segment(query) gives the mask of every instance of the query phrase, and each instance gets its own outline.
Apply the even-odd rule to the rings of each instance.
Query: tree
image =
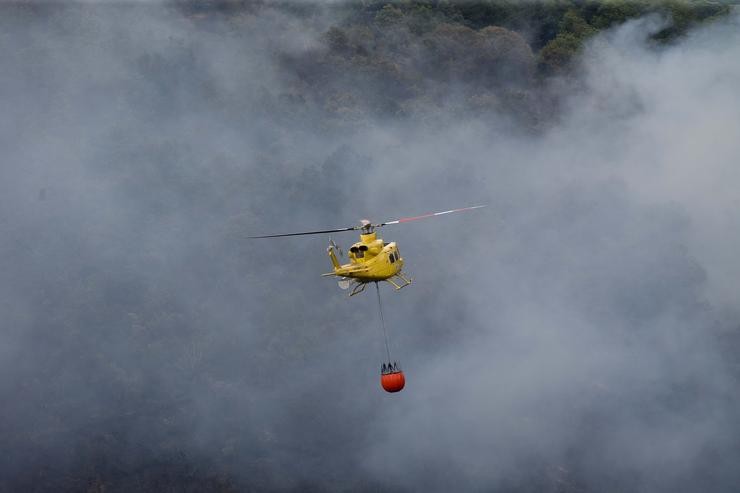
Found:
[[[391,25],[395,24],[400,23],[404,16],[403,12],[392,4],[387,4],[375,15],[375,21],[380,25]]]
[[[570,33],[561,33],[541,50],[538,63],[540,71],[547,75],[563,74],[570,68],[574,58],[579,51],[582,45],[582,40],[576,36]]]
[[[565,14],[559,25],[559,33],[569,33],[579,38],[586,38],[596,33],[596,30],[583,19],[575,9],[570,9]]]
[[[487,65],[485,72],[493,79],[491,82],[507,85],[511,82],[518,83],[527,83],[534,74],[535,60],[533,53],[528,43],[519,34],[504,28],[490,25],[479,32],[483,40],[485,60],[483,60]]]
[[[346,33],[340,28],[333,26],[324,35],[326,43],[331,51],[339,53],[346,53],[349,49],[349,39]]]

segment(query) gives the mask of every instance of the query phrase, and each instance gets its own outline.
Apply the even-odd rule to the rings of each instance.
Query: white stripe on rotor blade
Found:
[[[480,205],[471,207],[456,209],[439,212],[434,213],[430,213],[418,216],[409,217],[385,223],[386,225],[395,224],[412,221],[435,216],[443,215],[451,213],[465,211],[484,207],[487,205]]]

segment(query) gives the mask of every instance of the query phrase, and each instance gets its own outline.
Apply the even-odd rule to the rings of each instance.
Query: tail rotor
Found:
[[[330,236],[329,243],[330,248],[332,248],[337,251],[340,257],[344,257],[344,253],[342,249],[337,245],[331,237]]]

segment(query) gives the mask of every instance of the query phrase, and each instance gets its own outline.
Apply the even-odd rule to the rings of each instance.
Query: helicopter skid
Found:
[[[406,278],[403,274],[399,273],[389,278],[376,281],[377,280],[368,281],[354,280],[354,285],[349,294],[350,297],[354,296],[363,292],[368,284],[371,282],[385,281],[391,284],[395,289],[397,291],[411,284],[413,279]]]
[[[413,279],[408,279],[400,272],[390,278],[386,279],[386,281],[394,286],[395,290],[399,290],[411,284]],[[398,283],[393,281],[394,277]]]

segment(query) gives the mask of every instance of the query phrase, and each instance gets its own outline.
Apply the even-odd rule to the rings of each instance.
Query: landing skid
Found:
[[[399,290],[411,284],[413,280],[407,278],[400,272],[394,276],[390,278],[386,279],[386,281],[394,286],[395,290]],[[394,277],[397,282],[394,282]]]
[[[384,280],[394,286],[396,291],[401,289],[411,284],[413,279],[406,278],[403,274],[399,273],[389,278]],[[367,281],[365,282],[354,280],[354,284],[349,294],[350,297],[354,296],[363,292],[368,284],[371,282],[379,282],[377,281]]]

